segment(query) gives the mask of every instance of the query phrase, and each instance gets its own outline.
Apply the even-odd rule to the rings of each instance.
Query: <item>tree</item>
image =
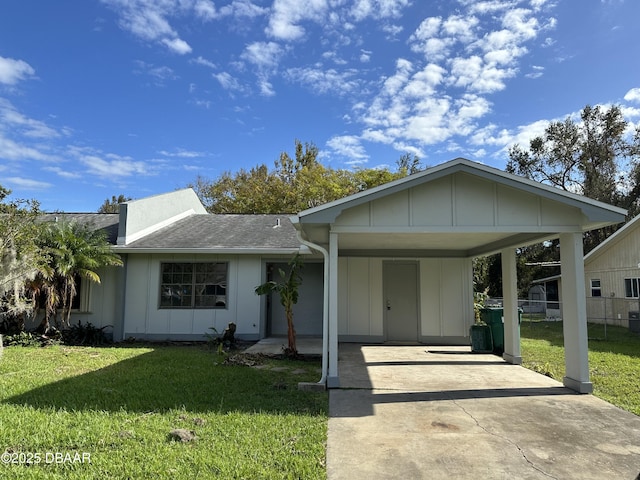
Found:
[[[58,309],[62,310],[63,324],[68,327],[73,300],[77,293],[79,279],[84,278],[95,283],[101,283],[97,269],[108,266],[119,266],[123,264],[119,255],[114,252],[107,241],[104,231],[93,229],[89,226],[72,221],[63,221],[46,224],[38,240],[40,247],[47,255],[47,263],[43,265],[31,287],[34,297],[45,297],[45,316],[40,326],[44,334],[50,329],[50,321],[52,317],[59,328]]]
[[[0,313],[4,316],[6,321],[17,321],[20,326],[24,324],[24,315],[32,311],[32,305],[26,294],[25,283],[36,276],[39,266],[43,260],[41,252],[36,243],[39,227],[36,221],[39,211],[39,204],[32,200],[25,200],[5,201],[11,192],[7,189],[0,186]]]
[[[569,117],[564,120],[550,123],[544,134],[531,140],[528,151],[516,144],[509,151],[509,160],[506,170],[567,191],[584,195],[593,199],[630,209],[633,215],[637,208],[640,189],[640,126],[636,127],[635,135],[628,135],[629,125],[624,119],[621,108],[617,105],[607,108],[586,106],[582,109],[579,123]],[[617,227],[609,227],[585,234],[585,252],[589,251],[614,232]]]
[[[288,331],[288,343],[287,356],[297,357],[296,337],[293,319],[293,306],[297,303],[299,294],[298,289],[302,281],[300,273],[302,266],[302,260],[298,254],[289,262],[289,269],[288,273],[279,268],[280,282],[269,281],[255,288],[256,295],[264,295],[275,292],[279,295],[280,303],[284,308],[287,321]]]
[[[302,142],[295,140],[295,153],[292,158],[287,152],[282,152],[274,164],[274,169],[270,170],[264,163],[248,170],[242,169],[234,173],[224,172],[218,179],[211,181],[199,176],[191,186],[195,190],[202,202],[210,213],[233,213],[258,214],[294,213],[323,204],[402,177],[419,170],[420,164],[417,156],[403,155],[397,163],[398,171],[392,172],[387,168],[349,170],[327,168],[318,161],[319,151],[315,144]]]
[[[111,199],[107,198],[99,208],[97,213],[119,213],[119,208],[120,204],[129,201],[133,199],[122,194],[121,194],[116,197],[114,194]]]

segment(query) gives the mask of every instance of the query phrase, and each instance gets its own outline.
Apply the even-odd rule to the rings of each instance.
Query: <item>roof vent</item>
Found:
[[[276,225],[272,228],[279,228],[281,226],[281,222],[280,218],[276,218]]]

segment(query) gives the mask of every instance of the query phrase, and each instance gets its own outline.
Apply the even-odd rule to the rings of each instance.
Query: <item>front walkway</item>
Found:
[[[497,356],[471,354],[468,347],[390,346],[365,346],[340,343],[339,359],[340,389],[330,391],[330,413],[327,450],[327,472],[329,480],[348,479],[503,479],[635,479],[640,472],[640,417],[621,410],[591,395],[577,395],[558,382],[519,366],[508,364]]]

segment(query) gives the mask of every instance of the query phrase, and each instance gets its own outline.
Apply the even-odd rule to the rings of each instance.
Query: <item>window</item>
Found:
[[[228,264],[224,262],[216,263],[161,263],[160,308],[227,308],[227,280]]]
[[[594,297],[601,297],[601,284],[600,279],[591,279],[591,296]]]
[[[626,298],[639,298],[639,292],[640,278],[627,278],[623,281],[625,282],[625,294]]]

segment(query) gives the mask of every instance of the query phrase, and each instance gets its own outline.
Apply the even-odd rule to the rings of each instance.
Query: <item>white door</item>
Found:
[[[384,262],[383,267],[384,313],[386,340],[393,342],[418,342],[418,265],[414,262]]]

